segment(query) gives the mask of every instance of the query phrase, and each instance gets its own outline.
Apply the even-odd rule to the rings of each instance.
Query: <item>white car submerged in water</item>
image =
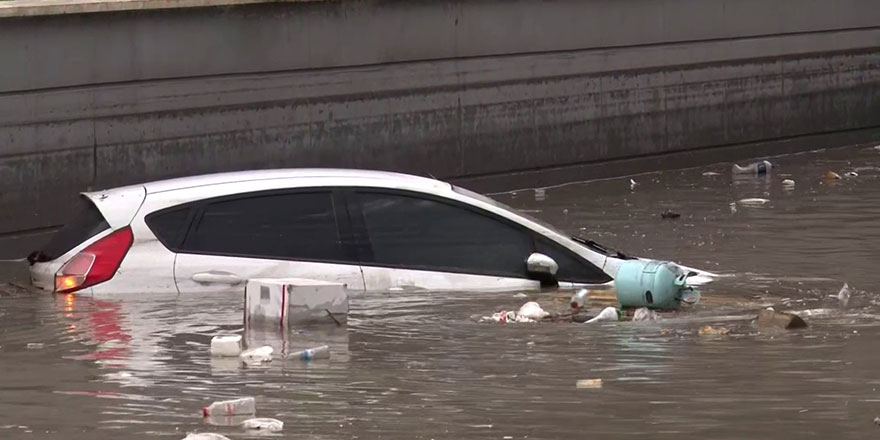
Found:
[[[396,289],[456,290],[495,290],[532,289],[550,285],[568,288],[609,283],[626,257],[587,240],[567,237],[550,226],[481,195],[441,181],[401,174],[374,171],[323,169],[288,169],[225,173],[168,180],[82,194],[82,212],[55,235],[45,249],[29,255],[33,285],[56,293],[152,293],[241,292],[247,279],[297,277],[345,283],[351,290],[373,291]]]

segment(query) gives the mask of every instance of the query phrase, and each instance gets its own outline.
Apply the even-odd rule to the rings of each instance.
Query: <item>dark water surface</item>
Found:
[[[668,315],[656,323],[491,325],[474,323],[469,316],[519,307],[525,300],[508,293],[398,293],[355,298],[348,328],[316,327],[284,335],[268,332],[247,334],[250,341],[294,348],[329,343],[333,359],[309,364],[277,360],[265,367],[246,369],[208,357],[210,337],[219,332],[242,332],[241,297],[151,297],[147,295],[109,299],[35,294],[8,287],[0,297],[0,439],[35,438],[81,439],[182,438],[189,432],[220,432],[232,438],[403,439],[716,438],[720,439],[869,438],[880,434],[872,419],[880,414],[880,297],[880,171],[866,168],[855,178],[826,183],[822,173],[880,166],[880,151],[858,147],[777,158],[781,168],[770,177],[732,180],[728,165],[634,176],[637,186],[631,190],[628,178],[497,195],[500,200],[550,222],[632,254],[668,259],[729,275],[703,289],[703,301],[692,309]],[[255,436],[233,426],[210,426],[201,421],[200,408],[214,400],[246,395],[257,397],[258,416],[280,418],[286,425],[281,433]],[[760,332],[747,320],[764,305],[796,311],[812,325],[803,332]],[[548,292],[528,294],[549,309],[564,308],[565,294]],[[845,281],[855,290],[848,308],[841,308],[834,297]],[[729,336],[699,336],[697,329],[705,324],[732,329]],[[577,379],[603,378],[603,388],[577,390]],[[737,200],[757,197],[771,200],[761,208],[736,205]],[[682,214],[678,220],[662,220],[658,214],[668,209]],[[782,178],[796,180],[793,190],[783,189]]]

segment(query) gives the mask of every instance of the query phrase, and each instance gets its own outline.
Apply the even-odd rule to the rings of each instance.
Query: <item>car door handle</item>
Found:
[[[192,276],[192,280],[198,283],[207,284],[222,284],[235,285],[240,284],[244,281],[242,278],[232,273],[220,271],[211,271],[205,272],[197,273]]]

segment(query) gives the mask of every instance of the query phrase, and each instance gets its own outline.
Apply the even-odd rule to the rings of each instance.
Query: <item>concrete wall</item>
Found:
[[[13,0],[0,7],[0,144],[0,233],[60,224],[75,191],[195,173],[280,166],[335,166],[389,169],[447,177],[469,177],[761,142],[767,155],[775,153],[768,141],[837,133],[869,133],[880,126],[880,8],[875,0],[534,0],[360,1],[235,4],[234,0],[215,7],[178,7],[165,1],[161,9],[87,13],[35,5],[27,14],[1,8],[22,6]]]

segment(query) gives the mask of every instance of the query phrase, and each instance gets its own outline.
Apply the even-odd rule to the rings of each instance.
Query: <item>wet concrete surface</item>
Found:
[[[488,439],[629,438],[867,438],[878,433],[873,421],[880,413],[880,355],[873,348],[880,333],[880,300],[877,296],[880,198],[880,170],[865,168],[858,177],[825,182],[823,173],[880,166],[880,151],[855,147],[776,158],[777,172],[765,178],[731,178],[730,164],[641,175],[626,178],[499,194],[494,197],[575,234],[581,234],[631,254],[670,259],[726,275],[703,289],[703,300],[691,309],[665,314],[660,322],[641,323],[496,325],[474,323],[469,316],[519,307],[526,299],[509,292],[392,293],[354,298],[348,328],[313,327],[282,335],[274,332],[250,333],[245,338],[293,349],[328,342],[332,359],[309,364],[276,360],[264,368],[240,368],[236,363],[213,360],[208,355],[210,337],[220,332],[242,332],[241,297],[153,297],[95,298],[39,294],[6,285],[0,296],[0,438],[116,439],[121,438],[183,438],[187,432],[220,432],[234,439],[265,437],[234,426],[209,426],[201,420],[200,408],[213,400],[246,395],[257,398],[257,416],[284,420],[285,429],[274,438],[484,438]],[[782,332],[761,331],[748,320],[764,305],[798,313],[811,325],[805,330]],[[527,294],[550,310],[564,307],[568,293],[546,292]],[[842,308],[834,297],[845,281],[854,289],[848,308]],[[603,378],[601,389],[576,389],[577,380]],[[699,335],[703,325],[731,329],[728,335]],[[745,197],[770,200],[757,208],[736,203]],[[661,219],[660,213],[669,209],[682,215],[676,220]],[[793,190],[782,187],[785,177],[796,181]]]

